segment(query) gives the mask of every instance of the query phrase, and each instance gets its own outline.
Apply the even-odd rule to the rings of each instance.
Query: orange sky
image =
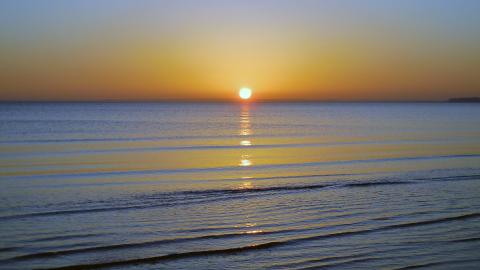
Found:
[[[108,100],[229,99],[236,98],[236,91],[243,86],[252,87],[256,100],[343,100],[347,101],[374,100],[442,100],[453,96],[480,96],[480,52],[480,20],[477,12],[480,7],[479,1],[364,1],[305,1],[295,5],[289,1],[104,1],[100,4],[95,1],[21,1],[7,0],[0,3],[0,41],[1,68],[0,83],[0,100]]]

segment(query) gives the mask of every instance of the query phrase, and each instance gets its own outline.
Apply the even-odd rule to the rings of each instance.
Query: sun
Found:
[[[246,87],[242,87],[239,91],[239,94],[240,98],[246,100],[250,98],[252,94],[252,89]]]

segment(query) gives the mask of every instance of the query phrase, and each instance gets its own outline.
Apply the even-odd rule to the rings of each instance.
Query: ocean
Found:
[[[417,269],[478,269],[480,262],[480,106],[475,104],[429,103],[87,103],[0,103],[0,269]]]

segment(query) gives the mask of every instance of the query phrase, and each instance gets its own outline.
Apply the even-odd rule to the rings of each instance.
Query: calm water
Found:
[[[7,269],[306,269],[315,268],[350,269],[408,269],[420,267],[435,269],[473,269],[480,265],[480,106],[473,104],[119,104],[0,104],[0,269]]]

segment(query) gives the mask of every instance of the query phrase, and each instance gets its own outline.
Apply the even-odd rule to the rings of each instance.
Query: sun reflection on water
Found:
[[[249,159],[249,155],[242,155],[241,158],[239,165],[239,166],[246,167],[251,166],[252,164],[251,160]]]
[[[243,225],[237,225],[234,227],[239,228],[246,228],[247,230],[244,232],[247,234],[252,234],[263,233],[264,231],[257,228],[258,229],[255,229],[253,228],[257,226],[257,223],[254,223],[248,222]],[[248,229],[249,227],[251,229]]]
[[[240,143],[240,145],[245,146],[251,146],[252,144],[250,140],[242,140]]]
[[[250,129],[245,129],[241,131],[240,134],[240,135],[245,136],[251,135]]]
[[[253,134],[252,132],[250,120],[250,109],[248,104],[244,104],[242,107],[240,114],[240,133],[238,133],[242,136],[248,136]]]
[[[239,134],[243,137],[240,141],[241,148],[241,156],[239,164],[240,167],[248,167],[252,166],[251,153],[252,148],[247,146],[252,146],[252,141],[248,137],[243,136],[249,136],[253,134],[251,124],[251,120],[250,109],[249,104],[243,104],[240,114],[240,119],[239,123],[240,125]],[[252,177],[245,175],[241,177],[243,181],[238,187],[239,190],[247,190],[255,188]],[[256,234],[264,232],[256,228],[257,224],[252,222],[248,222],[243,225],[237,226],[240,228],[245,228],[245,234]]]
[[[240,117],[240,128],[239,133],[241,136],[245,136],[252,135],[253,133],[251,128],[250,117],[250,109],[249,104],[243,104],[241,108]],[[245,152],[241,154],[241,158],[239,164],[237,164],[241,167],[247,167],[252,166],[251,155],[247,152]],[[242,139],[239,144],[242,146],[251,146],[252,144],[251,140],[248,138],[242,138]]]
[[[252,189],[254,187],[251,181],[250,183],[249,181],[247,182],[243,182],[239,187],[239,189]]]

